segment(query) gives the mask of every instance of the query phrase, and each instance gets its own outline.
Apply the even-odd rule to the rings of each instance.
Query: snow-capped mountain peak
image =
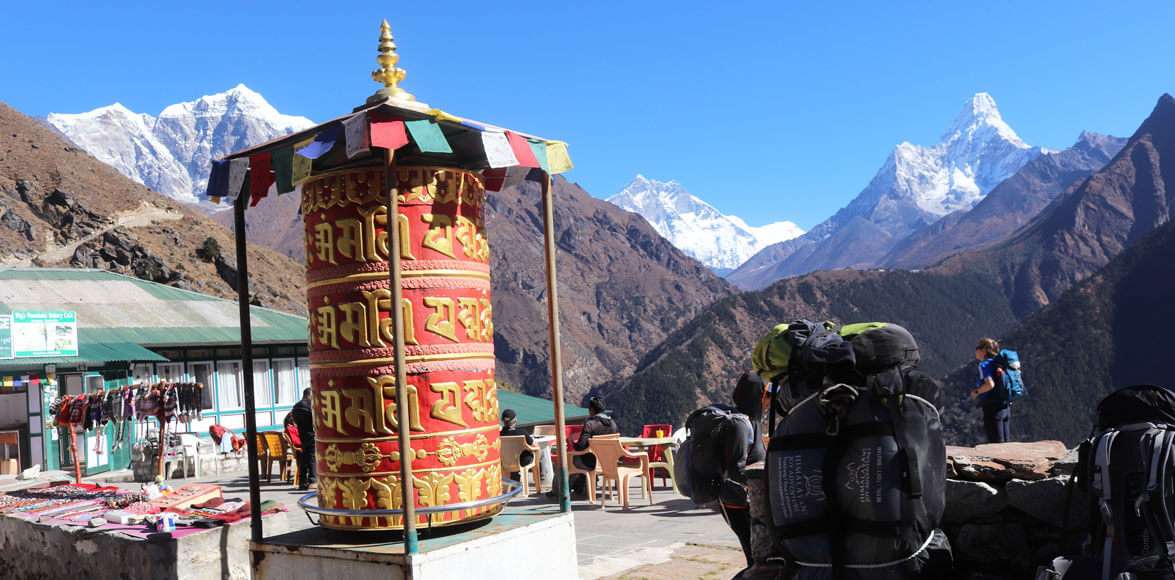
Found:
[[[757,227],[750,226],[738,217],[724,215],[716,208],[690,193],[677,181],[657,181],[638,174],[628,186],[607,200],[621,208],[641,215],[663,236],[684,252],[715,269],[731,269],[736,267],[763,247],[804,234],[802,230],[793,222],[784,221]]]
[[[212,160],[234,151],[312,126],[313,122],[305,117],[285,115],[276,110],[263,96],[241,83],[229,90],[165,107],[158,117],[134,112],[118,103],[79,114],[49,114],[47,121],[92,155],[114,167],[125,175],[179,201],[195,202],[205,189]]]
[[[928,147],[903,142],[895,147],[893,155],[875,179],[889,177],[881,183],[871,183],[869,187],[911,201],[932,220],[954,211],[972,207],[989,191],[1044,150],[1027,145],[1004,120],[993,97],[989,93],[981,92],[974,95],[964,106],[938,144]]]

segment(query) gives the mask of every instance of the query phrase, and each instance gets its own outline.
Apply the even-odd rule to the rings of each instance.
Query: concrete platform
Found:
[[[448,528],[431,533],[422,533],[419,553],[407,555],[399,534],[390,532],[340,532],[317,527],[271,537],[252,545],[254,580],[304,580],[327,578],[343,578],[347,580],[375,580],[475,578],[550,579],[573,578],[577,575],[576,539],[572,514],[560,514],[556,505],[509,506],[490,521],[459,528]]]

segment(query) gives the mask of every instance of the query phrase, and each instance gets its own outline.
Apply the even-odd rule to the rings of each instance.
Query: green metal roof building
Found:
[[[215,423],[240,432],[245,427],[238,303],[101,270],[14,268],[0,270],[0,318],[22,312],[72,312],[76,314],[77,356],[9,358],[0,331],[0,431],[19,432],[21,467],[39,464],[48,469],[67,468],[73,462],[50,418],[47,405],[59,394],[74,394],[162,380],[204,384],[201,415],[182,423],[184,430],[203,434]],[[304,388],[309,388],[308,319],[259,307],[251,307],[257,428],[277,428]],[[87,475],[129,465],[130,440],[145,437],[151,425],[141,422],[121,432],[110,424],[102,434],[88,433],[79,438],[79,450],[85,447]],[[515,408],[522,426],[553,422],[552,404],[546,400],[503,390],[498,394],[501,409]],[[585,418],[588,410],[568,405],[565,411],[569,421]],[[0,444],[0,471],[5,457],[15,457],[16,451]]]

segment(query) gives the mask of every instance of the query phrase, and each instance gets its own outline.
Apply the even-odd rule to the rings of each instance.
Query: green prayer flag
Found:
[[[293,176],[293,151],[292,147],[285,147],[272,152],[272,165],[275,175],[278,194],[284,194],[294,191]]]
[[[532,141],[528,141],[531,149],[540,166],[543,171],[549,173],[549,169],[547,153],[547,147],[546,143],[542,142],[537,143]]]
[[[406,121],[405,124],[412,138],[419,148],[421,152],[444,153],[452,153],[452,149],[443,134],[439,126],[435,123],[429,120],[421,120],[419,121]]]

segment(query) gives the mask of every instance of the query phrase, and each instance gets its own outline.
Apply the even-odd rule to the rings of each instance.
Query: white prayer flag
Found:
[[[490,167],[497,168],[517,166],[518,162],[506,136],[503,132],[485,131],[481,134],[486,157]]]
[[[236,158],[229,161],[229,188],[227,194],[228,200],[235,200],[239,195],[244,185],[246,176],[249,168],[249,160],[246,158]]]
[[[343,121],[346,155],[349,160],[360,154],[368,152],[370,147],[370,134],[368,120],[368,116],[366,112],[361,113]]]

